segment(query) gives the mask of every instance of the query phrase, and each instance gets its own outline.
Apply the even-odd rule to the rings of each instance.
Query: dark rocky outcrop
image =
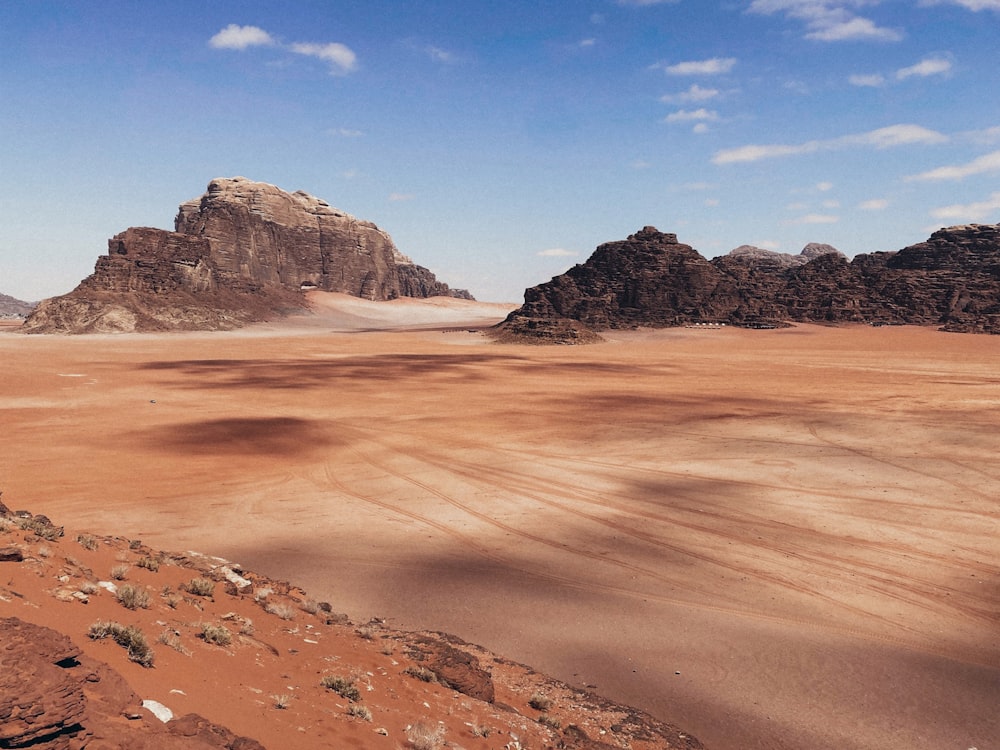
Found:
[[[341,292],[373,300],[386,300],[402,297],[452,296],[472,299],[465,290],[454,290],[398,251],[389,235],[372,223],[357,219],[304,192],[288,193],[272,185],[238,178],[212,180],[203,196],[180,205],[173,231],[141,227],[127,229],[109,240],[107,255],[98,258],[94,272],[69,294],[42,302],[24,325],[25,332],[90,332],[99,331],[225,329],[281,315],[306,306],[302,289]]]
[[[861,254],[850,260],[829,245],[811,243],[798,255],[786,255],[744,245],[710,262],[672,235],[648,226],[625,240],[601,245],[585,263],[525,292],[525,303],[493,331],[500,341],[583,343],[596,337],[595,331],[643,326],[664,327],[706,322],[771,327],[801,322],[936,325],[951,331],[1000,333],[1000,225],[965,225],[938,230],[925,242],[890,253]]]

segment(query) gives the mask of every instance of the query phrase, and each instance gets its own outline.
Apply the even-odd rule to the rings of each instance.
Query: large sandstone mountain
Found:
[[[389,235],[371,222],[360,220],[303,191],[288,193],[272,185],[237,177],[214,179],[203,196],[180,205],[173,231],[150,228],[130,228],[108,240],[108,253],[98,259],[94,272],[69,294],[42,302],[26,322],[24,331],[78,333],[100,331],[226,329],[304,308],[303,288],[341,292],[377,301],[405,297],[453,296],[471,298],[465,290],[453,290],[398,251]]]
[[[938,325],[949,331],[1000,333],[1000,225],[966,225],[940,229],[924,242],[897,251],[862,254],[850,261],[830,245],[810,244],[796,257],[745,246],[710,261],[672,235],[648,226],[622,241],[601,244],[585,263],[525,292],[525,303],[495,329],[499,340],[580,343],[596,339],[595,331],[643,326],[662,327],[704,323],[721,323],[757,327],[771,327],[802,322]]]

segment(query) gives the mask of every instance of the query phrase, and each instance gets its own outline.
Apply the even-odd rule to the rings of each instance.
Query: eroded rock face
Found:
[[[1000,225],[967,225],[938,230],[926,241],[893,253],[860,254],[850,261],[832,246],[811,242],[795,257],[745,245],[709,262],[689,246],[678,243],[675,236],[647,227],[623,241],[601,244],[589,259],[549,282],[526,290],[524,304],[496,329],[499,340],[536,339],[561,343],[584,343],[581,324],[591,331],[640,326],[661,327],[707,322],[741,325],[785,325],[787,321],[806,322],[938,325],[952,331],[1000,333]]]
[[[472,297],[465,290],[453,290],[397,250],[388,234],[369,221],[359,220],[304,192],[288,193],[272,185],[239,177],[214,179],[203,196],[180,205],[173,231],[140,227],[128,229],[109,240],[107,255],[98,259],[94,273],[69,294],[42,302],[23,327],[26,332],[81,332],[226,329],[304,308],[301,288],[345,293],[373,300],[438,296]]]

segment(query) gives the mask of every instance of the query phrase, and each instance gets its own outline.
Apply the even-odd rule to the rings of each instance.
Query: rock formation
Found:
[[[108,240],[108,253],[98,259],[94,272],[71,293],[42,302],[24,325],[25,332],[76,332],[144,330],[227,329],[306,307],[301,289],[313,289],[345,293],[377,301],[405,297],[453,296],[472,299],[465,290],[454,290],[398,251],[389,235],[370,222],[357,219],[304,192],[288,193],[274,186],[238,177],[212,180],[203,196],[180,205],[173,232],[151,228],[130,228]]]
[[[643,326],[660,327],[709,322],[771,327],[803,322],[937,325],[951,331],[1000,333],[1000,225],[965,225],[938,230],[927,241],[892,253],[860,254],[850,261],[830,245],[811,243],[795,257],[744,245],[710,262],[672,235],[648,226],[623,241],[601,244],[587,261],[544,284],[525,290],[525,303],[495,329],[499,340],[569,343],[582,343],[595,338],[595,331]]]
[[[28,315],[35,308],[35,303],[30,302],[26,302],[4,294],[0,294],[0,317],[22,317]]]

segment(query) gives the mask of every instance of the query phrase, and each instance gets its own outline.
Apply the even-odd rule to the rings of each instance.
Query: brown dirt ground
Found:
[[[26,507],[76,529],[118,533],[161,549],[211,552],[296,584],[360,622],[379,615],[394,627],[445,630],[572,683],[639,707],[686,729],[714,750],[992,749],[1000,744],[1000,340],[910,327],[799,327],[770,331],[678,329],[610,334],[608,344],[568,348],[494,345],[470,330],[508,309],[452,301],[388,303],[375,309],[354,299],[322,296],[317,315],[232,333],[67,337],[0,334],[0,488],[9,507]]]

